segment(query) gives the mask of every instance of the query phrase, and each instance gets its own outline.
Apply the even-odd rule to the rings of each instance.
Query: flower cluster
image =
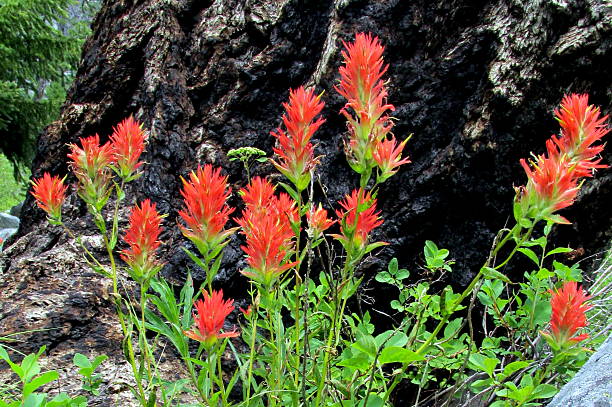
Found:
[[[118,124],[114,129],[113,133],[110,137],[113,153],[114,169],[118,176],[126,182],[136,179],[142,174],[137,171],[144,164],[139,161],[140,157],[144,150],[147,138],[147,134],[143,129],[141,124],[136,121],[132,115]]]
[[[336,222],[328,218],[328,215],[326,210],[322,208],[320,203],[316,209],[313,205],[310,209],[306,214],[307,221],[311,235],[314,240],[318,239],[322,236],[323,232],[333,225]]]
[[[179,225],[183,235],[193,242],[201,253],[205,256],[213,249],[221,245],[226,245],[225,239],[232,234],[235,229],[224,230],[225,225],[234,209],[229,207],[226,202],[230,194],[230,190],[227,185],[227,177],[220,175],[220,168],[214,169],[209,163],[190,173],[188,181],[181,177],[183,188],[181,192],[184,202],[184,209],[178,212],[186,226]]]
[[[315,95],[314,90],[301,87],[290,91],[289,102],[283,104],[286,111],[282,118],[286,132],[280,128],[270,133],[277,139],[278,146],[273,149],[279,161],[271,160],[275,167],[293,183],[299,192],[303,191],[309,184],[312,170],[319,161],[314,155],[314,147],[310,141],[314,132],[326,121],[322,118],[314,119],[324,107],[324,103],[320,99],[320,95]]]
[[[382,56],[384,49],[378,38],[369,34],[357,33],[354,43],[343,43],[345,50],[341,52],[344,59],[344,66],[340,67],[340,82],[336,89],[348,101],[340,112],[347,118],[349,130],[349,140],[345,148],[349,164],[358,173],[362,175],[362,179],[368,180],[372,170],[376,165],[380,169],[377,181],[382,182],[394,174],[399,166],[410,161],[401,159],[401,155],[405,142],[398,144],[396,139],[390,133],[393,123],[387,112],[394,111],[394,106],[386,102],[388,93],[382,78],[388,67],[384,64]]]
[[[32,194],[36,200],[38,206],[46,212],[51,223],[57,224],[61,224],[61,208],[64,201],[67,188],[64,184],[63,179],[61,179],[57,176],[51,176],[49,173],[45,172],[42,177],[33,181],[33,187]]]
[[[129,219],[129,225],[124,237],[124,241],[130,246],[121,252],[121,258],[129,265],[131,276],[137,281],[142,283],[144,279],[148,279],[159,270],[160,265],[156,259],[156,251],[160,245],[159,236],[162,230],[161,226],[162,216],[158,214],[155,203],[151,203],[149,199],[145,199],[140,206],[136,205],[132,210]]]
[[[223,300],[223,290],[217,291],[213,290],[211,295],[205,290],[201,290],[204,298],[197,301],[194,305],[196,310],[193,314],[194,322],[194,327],[189,331],[184,331],[185,335],[192,339],[200,342],[209,347],[215,343],[219,338],[236,337],[240,334],[236,330],[229,332],[221,333],[226,317],[234,310],[233,299]]]
[[[299,216],[295,202],[286,193],[280,193],[278,197],[274,193],[274,187],[270,182],[259,177],[255,177],[248,186],[240,191],[246,206],[241,218],[236,220],[246,238],[246,245],[241,247],[247,255],[248,269],[242,271],[243,275],[251,278],[265,287],[270,287],[283,272],[298,264],[289,260],[293,247],[293,238],[299,225]]]
[[[552,297],[550,302],[552,310],[550,325],[551,327],[551,332],[541,332],[541,333],[553,349],[562,349],[567,346],[581,341],[589,337],[586,333],[575,336],[578,330],[588,325],[585,313],[592,307],[584,304],[590,297],[586,295],[582,288],[579,288],[576,282],[571,281],[566,283],[557,291],[551,291]]]
[[[605,125],[608,116],[600,117],[599,109],[588,104],[588,96],[573,94],[563,98],[560,109],[555,112],[562,129],[560,137],[554,136],[546,142],[547,152],[534,158],[529,164],[522,158],[520,162],[528,177],[527,186],[517,189],[517,201],[515,205],[515,216],[519,222],[523,217],[535,219],[549,219],[559,223],[569,223],[566,219],[553,213],[573,204],[579,190],[580,178],[591,177],[595,169],[608,167],[601,164],[598,156],[604,148],[604,144],[596,144],[609,130]]]
[[[340,203],[343,210],[336,210],[340,225],[340,234],[333,235],[344,247],[349,258],[353,261],[357,261],[367,253],[375,248],[387,244],[382,242],[373,243],[368,245],[368,240],[370,232],[375,228],[381,225],[383,221],[380,217],[380,212],[376,212],[376,199],[371,197],[370,193],[360,188],[355,190],[344,198]]]
[[[68,157],[71,161],[69,165],[79,181],[78,190],[79,196],[99,212],[106,203],[110,195],[111,191],[110,187],[112,176],[110,169],[110,165],[113,161],[114,157],[113,148],[110,142],[100,145],[100,137],[96,135],[84,138],[80,138],[81,147],[74,144],[69,144],[70,150]]]

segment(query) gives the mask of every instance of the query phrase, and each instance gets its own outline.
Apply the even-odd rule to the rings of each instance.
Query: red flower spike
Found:
[[[34,180],[33,185],[32,194],[36,200],[38,206],[46,212],[51,220],[55,223],[61,223],[61,208],[64,201],[67,188],[64,184],[62,179],[57,176],[51,176],[48,172],[44,172],[43,177]]]
[[[561,349],[567,345],[576,343],[588,338],[588,334],[583,334],[575,336],[578,330],[588,325],[585,312],[592,308],[590,305],[585,305],[584,302],[591,298],[585,294],[582,288],[579,288],[576,282],[571,281],[564,284],[560,290],[556,291],[550,291],[552,295],[551,302],[552,313],[550,322],[551,328],[551,333],[542,332],[546,339]]]
[[[227,177],[220,174],[220,168],[215,169],[209,164],[205,164],[204,167],[200,167],[189,175],[189,182],[181,177],[183,187],[181,194],[184,200],[184,209],[178,212],[186,226],[179,225],[183,235],[192,241],[204,255],[211,248],[221,243],[234,232],[234,229],[224,230],[225,225],[234,209],[229,207],[226,202],[230,194],[230,190],[227,185]]]
[[[221,333],[226,317],[234,310],[233,299],[223,300],[223,290],[217,291],[213,290],[210,296],[206,290],[202,290],[203,298],[194,303],[196,311],[193,313],[194,325],[190,331],[183,331],[185,335],[192,339],[200,342],[209,347],[215,343],[219,338],[236,337],[240,334],[235,331]]]
[[[601,159],[595,159],[604,149],[604,144],[592,145],[602,139],[609,131],[605,124],[609,116],[600,117],[600,108],[588,104],[588,95],[571,94],[564,96],[560,108],[555,111],[555,115],[560,124],[562,129],[560,138],[553,135],[552,139],[560,151],[568,156],[571,164],[576,166],[576,175],[580,177],[591,177],[594,169],[605,168],[609,166],[600,164]]]
[[[130,267],[132,272],[131,274],[134,279],[140,282],[141,279],[149,277],[159,269],[160,265],[156,259],[156,252],[161,243],[159,240],[159,236],[162,230],[161,226],[162,216],[158,214],[155,203],[151,203],[150,199],[145,199],[140,206],[136,205],[132,210],[129,219],[129,225],[124,237],[124,241],[128,244],[129,248],[121,251],[121,257]]]
[[[400,165],[406,164],[412,162],[407,158],[402,159],[401,155],[404,147],[408,140],[409,139],[404,140],[403,142],[398,144],[396,139],[393,136],[389,139],[384,139],[376,144],[376,148],[373,153],[373,157],[380,170],[377,180],[380,184],[397,172]]]
[[[283,122],[287,130],[286,132],[279,128],[271,133],[277,140],[278,146],[273,149],[279,161],[271,160],[275,167],[295,185],[298,191],[304,190],[310,182],[310,173],[319,160],[314,157],[314,148],[310,140],[315,131],[326,121],[321,118],[314,120],[324,107],[324,103],[320,101],[320,95],[315,95],[314,90],[310,89],[305,90],[303,86],[291,91],[288,103],[282,103],[287,113],[283,115]]]
[[[248,269],[241,271],[242,274],[269,288],[276,279],[284,272],[297,264],[287,261],[293,247],[294,228],[299,227],[299,216],[295,202],[288,195],[283,193],[277,198],[273,193],[275,188],[267,181],[256,176],[249,185],[240,191],[246,205],[241,218],[236,220],[246,238],[246,245],[241,247],[247,256]]]
[[[524,159],[519,160],[528,177],[527,185],[518,189],[517,200],[515,204],[515,216],[519,222],[521,217],[537,219],[549,219],[559,223],[569,223],[566,219],[553,213],[558,210],[570,206],[575,200],[581,183],[579,178],[592,176],[594,170],[598,168],[607,168],[596,157],[604,148],[603,144],[592,145],[599,140],[609,131],[605,126],[607,116],[600,118],[599,109],[588,104],[588,95],[571,95],[564,97],[561,108],[555,112],[562,128],[561,137],[554,136],[546,142],[547,150],[546,154],[538,156],[528,165]]]
[[[139,159],[145,148],[145,143],[147,139],[147,133],[142,129],[142,125],[131,116],[121,122],[113,129],[113,133],[110,138],[113,152],[113,159],[116,164],[115,170],[119,176],[126,181],[130,181],[135,179],[140,175],[137,171],[143,164]]]
[[[311,207],[309,211],[306,214],[307,221],[309,226],[309,229],[313,239],[318,239],[323,233],[326,230],[336,222],[328,218],[328,215],[326,210],[322,208],[320,203],[317,208]]]
[[[107,201],[110,194],[110,183],[112,178],[109,167],[113,162],[113,150],[111,144],[108,142],[101,146],[98,134],[85,138],[80,138],[81,148],[74,144],[69,145],[71,152],[67,155],[71,161],[69,164],[79,181],[79,194],[84,201],[100,211]]]
[[[349,133],[349,142],[346,148],[347,156],[349,163],[354,170],[361,174],[368,173],[375,165],[372,156],[376,143],[386,138],[393,124],[386,112],[395,110],[393,105],[386,103],[388,93],[382,78],[387,69],[382,57],[384,49],[378,38],[370,34],[358,33],[354,42],[348,44],[343,42],[345,50],[341,52],[344,59],[344,66],[340,67],[340,84],[334,88],[348,100],[341,112],[348,120]]]
[[[340,202],[341,207],[345,210],[335,210],[340,222],[340,235],[331,235],[341,242],[347,251],[354,258],[360,258],[365,252],[369,234],[373,229],[381,225],[383,221],[379,216],[380,212],[376,212],[376,199],[372,198],[369,192],[366,192],[361,188],[355,190],[349,195],[345,196],[345,200]]]

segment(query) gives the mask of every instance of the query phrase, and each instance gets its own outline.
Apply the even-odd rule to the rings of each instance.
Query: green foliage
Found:
[[[0,4],[0,149],[13,163],[28,164],[32,157],[36,138],[44,126],[51,122],[57,116],[59,109],[65,98],[65,93],[76,71],[80,56],[80,49],[89,31],[85,22],[73,22],[69,20],[69,8],[75,4],[74,0],[3,0]],[[91,13],[97,8],[89,3],[84,12]]]
[[[4,155],[0,154],[0,211],[7,211],[12,207],[22,201],[25,197],[26,184],[17,182],[15,178],[20,178],[25,179],[29,178],[29,170],[26,169],[26,172],[19,177],[13,177],[13,167],[9,161]]]
[[[8,389],[1,393],[0,407],[83,407],[87,406],[87,398],[80,396],[73,398],[65,393],[61,393],[49,400],[47,394],[37,391],[42,387],[59,379],[59,373],[55,371],[42,372],[38,360],[45,350],[44,346],[35,354],[33,353],[25,356],[20,364],[13,362],[5,348],[0,345],[0,359],[7,363],[11,369],[19,378],[19,382],[8,386]]]

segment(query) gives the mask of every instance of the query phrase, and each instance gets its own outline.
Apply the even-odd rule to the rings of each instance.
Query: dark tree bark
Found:
[[[33,173],[66,174],[66,144],[98,132],[105,141],[116,122],[133,113],[150,131],[145,174],[129,188],[130,203],[149,197],[166,213],[164,276],[180,281],[192,265],[180,249],[187,244],[175,226],[180,204],[180,177],[206,161],[225,168],[235,191],[246,183],[240,164],[227,161],[228,149],[253,145],[270,153],[274,142],[268,132],[278,126],[288,90],[304,83],[324,92],[326,124],[318,131],[318,153],[325,154],[317,173],[328,188],[326,200],[317,188],[317,197],[329,207],[359,183],[343,157],[341,137],[347,127],[338,112],[344,102],[334,90],[342,40],[352,40],[355,32],[366,31],[379,36],[386,47],[385,59],[389,64],[389,102],[396,106],[394,134],[401,139],[414,134],[406,148],[412,161],[382,187],[379,200],[385,222],[376,237],[391,244],[364,264],[363,271],[372,276],[394,256],[401,264],[415,271],[427,238],[450,250],[455,261],[453,284],[464,286],[487,254],[494,234],[510,220],[514,186],[526,183],[518,158],[544,151],[544,141],[559,129],[551,113],[566,92],[588,92],[605,113],[612,111],[609,65],[611,44],[610,5],[598,0],[571,2],[550,0],[410,1],[291,0],[259,1],[218,0],[214,1],[107,0],[93,24],[94,35],[86,42],[82,63],[59,120],[48,127],[39,140]],[[120,334],[114,321],[105,281],[85,269],[72,242],[59,229],[47,226],[43,215],[29,196],[24,207],[20,234],[3,256],[0,315],[1,332],[50,327],[54,330],[25,335],[20,349],[30,352],[45,342],[53,360],[68,360],[74,351],[112,354],[118,362]],[[573,208],[563,212],[573,225],[559,227],[555,242],[584,248],[587,257],[606,247],[612,236],[609,205],[612,200],[612,171],[601,171],[594,180],[589,180]],[[237,298],[245,298],[246,281],[238,272],[243,265],[237,237],[229,248],[217,283]],[[96,242],[93,225],[73,192],[64,215],[70,225]],[[375,290],[374,307],[388,307],[382,290]],[[263,164],[255,167],[256,175],[273,174],[272,166]],[[114,365],[121,376],[126,366]],[[603,162],[611,163],[609,148]]]

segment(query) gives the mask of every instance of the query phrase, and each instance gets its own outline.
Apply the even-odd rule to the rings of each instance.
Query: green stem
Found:
[[[257,331],[258,313],[258,309],[254,307],[253,312],[254,313],[252,323],[252,328],[250,345],[249,364],[247,380],[246,387],[247,385],[247,391],[246,398],[247,404],[250,400],[250,396],[252,377],[253,364],[255,353],[255,342]]]
[[[504,238],[496,246],[492,251],[489,257],[480,270],[460,296],[452,305],[449,309],[447,314],[441,320],[427,339],[416,351],[417,354],[422,355],[435,339],[437,335],[447,322],[449,318],[454,312],[457,307],[472,291],[476,285],[484,275],[484,271],[489,265],[492,260],[499,251],[507,242],[513,233],[514,229],[518,227],[520,231],[520,226],[517,225],[509,231]],[[410,364],[404,364],[401,369],[401,372],[396,375],[391,385],[385,394],[384,400],[388,400],[392,392],[402,379],[403,373]],[[515,246],[508,257],[502,264],[503,265],[507,263],[526,240],[530,237],[533,227],[533,225],[523,236],[519,242]],[[495,269],[500,268],[498,265]]]

